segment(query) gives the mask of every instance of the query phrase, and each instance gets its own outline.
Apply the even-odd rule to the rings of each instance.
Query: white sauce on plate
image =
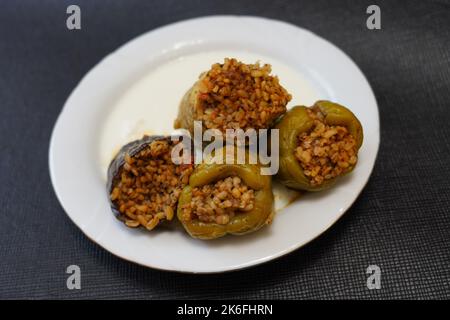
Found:
[[[281,83],[293,97],[287,108],[297,105],[311,105],[320,98],[318,94],[298,70],[294,70],[276,59],[247,52],[223,51],[211,51],[184,56],[167,62],[151,70],[131,85],[120,97],[115,104],[111,106],[111,110],[105,120],[100,139],[100,163],[103,176],[106,181],[106,174],[108,166],[113,157],[124,144],[140,138],[145,134],[156,134],[166,135],[173,132],[173,124],[178,111],[178,106],[184,93],[194,84],[201,72],[208,70],[213,63],[222,62],[225,57],[233,57],[246,63],[254,63],[259,60],[261,64],[267,63],[272,65],[272,74],[277,75]],[[299,193],[288,189],[274,182],[275,209],[280,210],[298,197]]]

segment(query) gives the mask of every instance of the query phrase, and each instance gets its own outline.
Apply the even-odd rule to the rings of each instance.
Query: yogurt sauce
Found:
[[[272,74],[278,75],[280,82],[293,97],[287,108],[298,104],[311,105],[320,98],[317,92],[298,70],[294,70],[281,62],[273,58],[247,52],[238,52],[221,50],[192,54],[169,61],[151,70],[128,88],[111,108],[110,112],[106,118],[101,132],[99,149],[100,165],[103,176],[106,181],[106,174],[109,163],[121,147],[128,142],[141,138],[145,134],[169,134],[173,131],[173,123],[176,117],[180,101],[185,92],[194,84],[201,72],[208,70],[213,63],[223,62],[224,57],[233,57],[246,63],[254,63],[259,60],[261,64],[268,63],[272,65]],[[274,182],[275,210],[280,210],[299,197],[299,193]]]

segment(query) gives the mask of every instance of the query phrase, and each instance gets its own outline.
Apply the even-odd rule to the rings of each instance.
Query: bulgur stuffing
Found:
[[[327,125],[324,121],[324,115],[319,108],[312,108],[307,110],[309,115],[314,121],[314,125],[312,131],[301,133],[298,138],[298,146],[295,151],[295,155],[304,170],[304,174],[309,178],[312,185],[320,185],[325,181],[336,177],[350,171],[355,165],[357,161],[357,147],[355,138],[351,135],[346,127],[340,126],[333,126]]]
[[[255,191],[244,184],[242,180],[237,176],[233,176],[214,182],[216,183],[193,188],[191,202],[183,206],[183,220],[186,221],[197,219],[204,222],[212,222],[223,225],[227,224],[235,215],[237,211],[247,212],[254,208],[255,200]]]
[[[278,77],[270,75],[272,67],[268,64],[260,66],[259,61],[255,64],[245,64],[234,59],[225,58],[223,65],[215,63],[198,84],[199,92],[194,112],[195,120],[202,120],[204,125],[208,129],[221,129],[224,133],[226,129],[236,129],[240,128],[245,130],[251,128],[256,129],[268,128],[276,118],[286,112],[286,104],[291,100],[291,96],[279,83]]]
[[[179,196],[184,186],[188,183],[189,177],[193,170],[193,165],[176,165],[171,162],[171,150],[173,143],[166,140],[155,140],[142,150],[132,157],[128,154],[125,155],[125,162],[118,177],[114,183],[114,186],[110,196],[113,203],[124,217],[126,225],[130,227],[137,227],[141,225],[150,230],[154,228],[162,219],[172,220],[174,215]]]

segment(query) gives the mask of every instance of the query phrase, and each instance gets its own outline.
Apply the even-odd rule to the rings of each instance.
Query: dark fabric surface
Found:
[[[450,111],[450,1],[273,1],[179,1],[169,0],[147,1],[1,1],[0,3],[0,181],[0,298],[138,298],[151,299],[174,298],[274,298],[287,299],[310,298],[418,298],[450,298],[450,168]],[[249,14],[284,20],[309,29],[339,46],[356,61],[372,85],[379,104],[381,123],[381,144],[374,172],[367,186],[345,216],[328,231],[310,244],[285,257],[247,270],[217,275],[188,275],[151,270],[116,258],[86,238],[68,218],[57,201],[49,179],[48,148],[52,127],[66,99],[83,75],[108,53],[137,35],[174,21],[211,14]],[[82,31],[71,32],[66,29],[66,6],[77,3],[82,9]],[[374,2],[381,7],[382,30],[371,31],[366,28],[366,7]],[[369,291],[366,286],[366,268],[371,264],[379,265],[382,271],[382,289]],[[80,265],[82,273],[82,290],[66,289],[66,267],[72,264]]]

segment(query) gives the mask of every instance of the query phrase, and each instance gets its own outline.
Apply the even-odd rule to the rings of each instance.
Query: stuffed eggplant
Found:
[[[177,216],[186,230],[192,237],[205,240],[218,238],[228,234],[241,235],[255,231],[267,224],[271,223],[273,215],[273,196],[271,186],[271,177],[260,175],[260,165],[238,164],[201,164],[194,171],[190,177],[189,184],[182,191],[178,205]]]
[[[188,182],[193,169],[193,163],[186,163],[179,165],[173,163],[171,157],[171,149],[178,143],[172,141],[170,137],[158,136],[145,136],[141,139],[130,143],[124,146],[110,164],[108,171],[107,189],[112,210],[120,220],[130,227],[143,227],[150,231],[157,226],[160,222],[173,220],[179,196],[183,188]]]
[[[344,106],[328,101],[318,101],[311,107],[297,106],[288,111],[274,128],[279,129],[280,145],[280,168],[277,176],[280,181],[288,187],[300,190],[315,191],[326,189],[333,185],[338,178],[352,171],[356,165],[358,157],[357,153],[363,142],[363,130],[360,122],[352,112]]]
[[[199,80],[187,92],[180,103],[178,116],[174,125],[175,129],[184,128],[193,133],[194,121],[201,121],[203,129],[218,129],[224,133],[226,129],[263,129],[271,127],[276,119],[286,112],[286,105],[291,99],[291,95],[281,86],[277,77],[271,75],[271,66],[266,64],[261,67],[259,63],[253,64],[245,64],[234,59],[226,58],[222,64],[217,63],[213,65],[210,70],[201,74]]]

